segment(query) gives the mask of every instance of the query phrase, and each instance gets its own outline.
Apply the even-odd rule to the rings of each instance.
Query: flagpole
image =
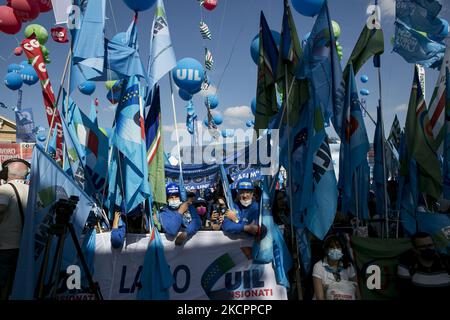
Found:
[[[58,110],[58,105],[63,86],[64,85],[65,77],[67,73],[68,66],[71,59],[72,53],[72,49],[69,49],[69,52],[67,56],[66,62],[63,73],[58,93],[57,98],[54,105],[52,119],[50,124],[49,131],[47,138],[46,149],[45,147],[45,152],[48,153],[48,151],[49,141],[53,126],[56,114],[57,114]],[[57,129],[55,128],[54,132]]]
[[[296,249],[295,254],[294,260],[297,264],[295,275],[296,276],[297,288],[298,299],[303,301],[303,294],[301,284],[300,273],[300,257],[298,245],[296,243],[294,235],[293,208],[292,182],[292,172],[291,155],[290,132],[290,126],[288,105],[289,98],[288,83],[287,68],[287,64],[284,64],[285,72],[285,97],[284,101],[283,118],[286,114],[287,126],[287,132],[288,154],[288,167],[289,201],[290,210],[291,230],[291,246]],[[280,120],[283,122],[283,119]]]
[[[381,127],[382,151],[383,177],[384,199],[385,216],[386,230],[386,238],[389,238],[389,224],[388,203],[387,199],[388,195],[387,191],[386,170],[386,145],[384,130],[383,112],[382,103],[382,91],[381,68],[381,58],[379,55],[374,59],[379,59],[378,68],[377,66],[379,93],[379,101],[380,115]]]
[[[179,161],[179,169],[181,177],[183,177],[182,165],[181,160],[181,153],[180,146],[178,129],[177,122],[175,106],[174,94],[173,89],[173,84],[172,75],[173,74],[169,73],[169,77],[171,96],[172,106],[174,121],[175,130],[176,134],[177,144],[178,153]]]
[[[374,58],[374,64],[377,69],[378,78],[379,94],[379,102],[381,127],[382,141],[382,154],[383,158],[382,161],[383,165],[383,169],[384,203],[385,211],[386,229],[386,237],[389,238],[389,219],[387,199],[388,194],[387,193],[386,169],[385,146],[385,142],[384,123],[383,118],[382,97],[382,93],[381,70],[381,55],[376,55]],[[375,6],[379,7],[378,6],[378,0],[375,0]]]

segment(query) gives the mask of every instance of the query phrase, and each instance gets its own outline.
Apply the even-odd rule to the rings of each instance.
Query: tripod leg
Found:
[[[67,232],[67,228],[68,227],[64,226],[61,234],[57,235],[59,236],[56,250],[56,254],[54,258],[51,273],[52,276],[49,282],[49,284],[51,287],[50,295],[49,296],[53,299],[55,299],[60,277],[61,267],[62,262],[64,245]]]
[[[97,283],[94,283],[93,279],[86,262],[75,232],[73,225],[69,222],[68,227],[79,258],[86,276],[88,280],[90,288],[94,291],[97,300],[103,300],[103,297]]]
[[[53,234],[49,233],[48,236],[45,248],[43,259],[41,263],[41,267],[39,273],[38,279],[35,291],[35,296],[39,299],[43,299],[45,278],[48,266],[49,255],[52,241],[53,239]]]

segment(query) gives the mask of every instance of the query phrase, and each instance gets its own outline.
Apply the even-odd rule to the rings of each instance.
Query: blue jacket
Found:
[[[235,207],[237,211],[237,217],[240,221],[237,223],[227,218],[225,218],[223,223],[222,228],[225,233],[236,234],[240,233],[244,231],[244,226],[250,224],[254,221],[258,224],[259,216],[259,204],[253,201],[251,205],[247,207],[242,206],[242,205],[239,201],[235,203]]]
[[[117,229],[113,228],[111,232],[111,245],[114,249],[118,249],[122,247],[123,246],[126,233],[126,225],[124,221],[120,218],[119,220],[118,227]]]
[[[189,205],[188,210],[190,214],[181,215],[178,211],[166,206],[162,209],[160,214],[161,224],[164,230],[168,235],[172,236],[176,236],[181,229],[185,230],[189,238],[193,235],[200,229],[201,225],[201,220],[197,213],[195,208],[193,205]]]

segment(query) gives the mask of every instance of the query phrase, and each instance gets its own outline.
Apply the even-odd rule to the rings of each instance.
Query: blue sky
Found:
[[[224,122],[221,128],[245,128],[245,122],[253,118],[249,106],[256,92],[257,68],[250,57],[250,43],[258,32],[260,11],[263,10],[271,29],[280,31],[283,11],[283,0],[218,0],[218,7],[213,11],[201,10],[196,0],[164,0],[173,44],[177,60],[186,57],[191,57],[203,62],[204,44],[211,50],[215,61],[214,67],[209,76],[214,86],[218,88],[219,106],[216,110],[224,115]],[[398,55],[392,52],[391,37],[394,31],[395,0],[381,0],[382,16],[382,25],[385,36],[385,53],[382,57],[383,102],[386,134],[388,134],[394,115],[398,115],[403,127],[413,75],[413,65],[407,63]],[[330,16],[341,25],[341,36],[338,41],[342,44],[344,54],[342,65],[346,62],[367,19],[366,8],[375,0],[329,0]],[[122,0],[107,0],[107,9],[106,36],[110,38],[117,33],[127,29],[134,13],[126,7]],[[47,67],[55,92],[57,92],[69,48],[69,44],[59,44],[50,39],[46,44],[49,50],[52,63]],[[13,55],[13,50],[23,38],[24,23],[21,32],[13,36],[0,33],[0,75],[4,78],[8,64],[24,61],[26,56],[17,57]],[[174,143],[170,138],[173,131],[173,119],[168,76],[160,80],[165,148],[170,151]],[[24,85],[23,108],[33,107],[36,124],[48,128],[47,124],[39,84],[32,87]],[[363,73],[369,76],[369,82],[365,85],[358,80],[358,89],[365,88],[371,92],[367,99],[367,110],[375,117],[378,97],[378,81],[375,70],[370,60],[358,74],[358,79]],[[138,23],[140,52],[145,68],[148,60],[149,37],[155,6],[140,14]],[[93,96],[99,99],[100,104],[98,116],[100,125],[107,128],[111,127],[114,115],[114,108],[106,98],[106,91],[103,83],[97,83],[97,89]],[[0,109],[0,114],[14,120],[14,114],[11,106],[16,104],[18,94],[0,84],[0,101],[8,105],[8,110]],[[300,38],[311,30],[315,18],[303,16],[293,10],[294,18]],[[426,98],[429,103],[439,70],[426,69]],[[175,92],[177,122],[184,126],[186,115],[185,108],[186,102],[182,101]],[[54,17],[52,11],[42,14],[32,22],[41,24],[49,30],[54,24]],[[194,98],[194,103],[200,122],[205,118],[204,96],[199,93]],[[202,40],[198,26],[202,16],[212,32],[212,40]],[[82,109],[88,113],[90,104],[89,99],[75,90],[74,98]],[[441,1],[443,8],[439,17],[450,20],[450,1]],[[375,127],[366,116],[366,125],[370,140],[372,140]]]

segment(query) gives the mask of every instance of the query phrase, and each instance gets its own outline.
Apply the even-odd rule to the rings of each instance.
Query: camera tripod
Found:
[[[61,277],[65,272],[61,270],[64,245],[68,231],[70,234],[85,274],[89,284],[89,291],[94,294],[97,300],[103,300],[101,292],[99,288],[98,283],[94,283],[93,279],[86,262],[76,235],[74,227],[70,221],[79,198],[75,196],[71,196],[69,200],[61,199],[54,205],[55,217],[55,222],[51,224],[48,232],[48,236],[38,278],[37,285],[35,291],[35,295],[39,300],[47,298],[56,299],[57,290]],[[50,275],[47,283],[45,283],[49,266],[49,258],[51,251],[54,235],[58,238]]]

